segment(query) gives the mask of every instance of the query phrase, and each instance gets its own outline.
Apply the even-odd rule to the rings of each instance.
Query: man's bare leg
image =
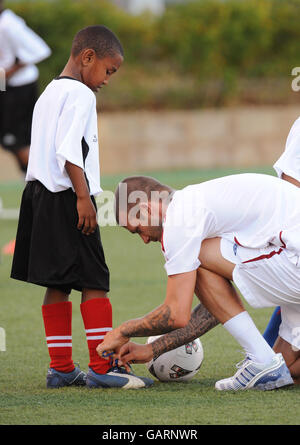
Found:
[[[215,313],[213,316],[204,304],[197,305],[192,312],[190,322],[183,328],[172,331],[160,337],[151,343],[154,359],[163,353],[176,348],[189,342],[203,335],[221,322],[223,323],[233,316],[232,314],[236,314],[245,310],[239,297],[230,282],[230,281],[212,272],[199,268],[197,272],[197,278],[195,290],[196,295],[200,301],[208,303],[213,297],[215,305],[218,305],[216,300],[224,294],[224,286],[230,294],[232,293],[233,302],[238,304],[231,311],[224,313],[221,307],[217,312],[219,319]],[[212,260],[216,258],[210,256],[210,249],[204,249],[205,251],[201,258],[207,267],[212,266]],[[228,277],[232,276],[233,264],[221,258],[228,263],[224,268],[217,270],[225,272]],[[218,241],[216,240],[215,244],[217,248]]]
[[[202,244],[199,258],[201,265],[197,272],[197,286],[201,288],[201,301],[210,313],[223,324],[233,317],[246,310],[239,296],[231,282],[235,264],[228,261],[222,256],[220,249],[220,238],[213,239],[205,240]]]
[[[232,273],[235,265],[222,257],[220,250],[220,239],[211,239],[203,242],[200,255],[201,266],[197,272],[197,277],[195,293],[202,303],[193,310],[189,324],[185,327],[171,332],[161,337],[151,344],[153,349],[154,357],[158,357],[162,353],[180,346],[199,337],[215,326],[220,322],[223,324],[238,314],[245,312],[245,309],[241,300],[230,280],[232,280]]]
[[[256,327],[248,313],[243,309],[243,305],[233,286],[229,286],[228,281],[232,279],[232,275],[235,265],[229,262],[222,257],[220,246],[221,239],[216,238],[204,241],[199,258],[201,263],[199,279],[207,281],[207,290],[202,297],[202,301],[212,315],[219,319],[228,332],[233,336],[244,349],[247,355],[251,360],[244,361],[241,377],[239,371],[233,377],[217,382],[215,387],[219,390],[228,390],[246,389],[253,384],[257,384],[255,379],[259,376],[264,375],[267,380],[260,383],[260,389],[272,389],[287,385],[294,383],[293,382],[286,365],[280,356],[275,353],[268,344]],[[221,279],[225,280],[222,294],[215,294],[214,285],[209,283],[219,282],[218,286],[219,288]],[[272,377],[269,378],[269,374],[272,370]],[[274,371],[277,378],[274,379]]]
[[[273,348],[276,353],[280,352],[283,356],[293,378],[295,384],[300,384],[300,351],[293,350],[292,345],[283,339],[279,336],[274,344]]]
[[[235,265],[223,258],[220,248],[221,238],[206,239],[202,245],[199,258],[201,263],[196,279],[202,281],[202,290],[201,301],[210,313],[222,323],[225,328],[238,342],[244,349],[247,355],[259,363],[270,363],[275,354],[256,327],[248,313],[247,313],[239,296],[231,282],[233,272]]]

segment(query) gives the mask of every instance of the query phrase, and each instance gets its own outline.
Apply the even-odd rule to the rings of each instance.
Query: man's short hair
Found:
[[[79,31],[75,36],[73,40],[72,46],[71,53],[74,57],[78,56],[83,50],[88,49],[93,49],[99,59],[102,59],[109,56],[112,57],[118,54],[124,56],[123,48],[118,38],[110,29],[103,25],[92,25],[94,26],[89,26]]]
[[[143,192],[148,202],[150,202],[152,197],[152,193],[155,192],[160,193],[165,192],[165,199],[167,199],[173,191],[173,190],[170,186],[163,184],[154,178],[145,176],[132,176],[124,179],[119,183],[115,191],[115,215],[117,223],[120,224],[120,212],[128,215],[129,209],[136,204],[135,202],[131,203],[129,198],[132,193],[141,191]],[[120,193],[122,188],[125,193]],[[121,199],[121,194],[123,195]]]

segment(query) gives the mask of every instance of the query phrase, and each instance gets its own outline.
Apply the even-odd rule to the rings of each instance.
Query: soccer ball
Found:
[[[178,382],[187,381],[193,378],[199,370],[204,357],[202,344],[199,338],[189,343],[167,352],[161,355],[156,359],[146,363],[146,365],[150,373],[159,380],[163,382],[171,382],[176,381]],[[160,335],[156,336],[148,337],[147,343],[150,343],[160,337]]]

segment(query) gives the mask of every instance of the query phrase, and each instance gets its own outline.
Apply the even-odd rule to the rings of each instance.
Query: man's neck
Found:
[[[177,191],[172,189],[169,193],[167,198],[164,201],[163,199],[160,206],[160,210],[162,222],[163,224],[165,219],[168,207],[170,204],[173,198],[174,194]]]

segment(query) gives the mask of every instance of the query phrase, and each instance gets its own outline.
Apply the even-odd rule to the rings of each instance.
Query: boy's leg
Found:
[[[42,308],[42,312],[48,349],[50,357],[50,368],[54,369],[59,372],[68,373],[73,371],[75,367],[72,358],[72,303],[68,301],[69,297],[69,294],[58,289],[52,289],[48,288],[46,292]]]
[[[85,327],[90,357],[89,369],[86,382],[87,386],[91,388],[109,388],[113,387],[127,389],[136,389],[148,387],[153,384],[153,380],[145,377],[140,377],[128,372],[124,369],[117,366],[113,366],[111,362],[99,356],[96,350],[97,346],[102,342],[106,333],[112,329],[112,308],[109,299],[104,291],[100,291],[89,289],[84,289],[82,295],[81,312]]]
[[[69,301],[69,294],[63,291],[58,289],[48,288],[45,294],[44,298],[43,305],[53,304],[62,302],[66,302]]]
[[[111,366],[109,362],[98,355],[96,348],[98,344],[102,342],[105,335],[108,331],[112,330],[112,309],[110,301],[106,294],[106,292],[101,290],[83,289],[82,294],[82,302],[80,307],[86,333],[86,337],[89,351],[90,360],[89,367],[95,372],[101,374],[105,374]]]
[[[280,306],[278,306],[274,311],[268,324],[263,335],[266,340],[272,348],[278,336],[280,324],[281,324],[281,313]]]

